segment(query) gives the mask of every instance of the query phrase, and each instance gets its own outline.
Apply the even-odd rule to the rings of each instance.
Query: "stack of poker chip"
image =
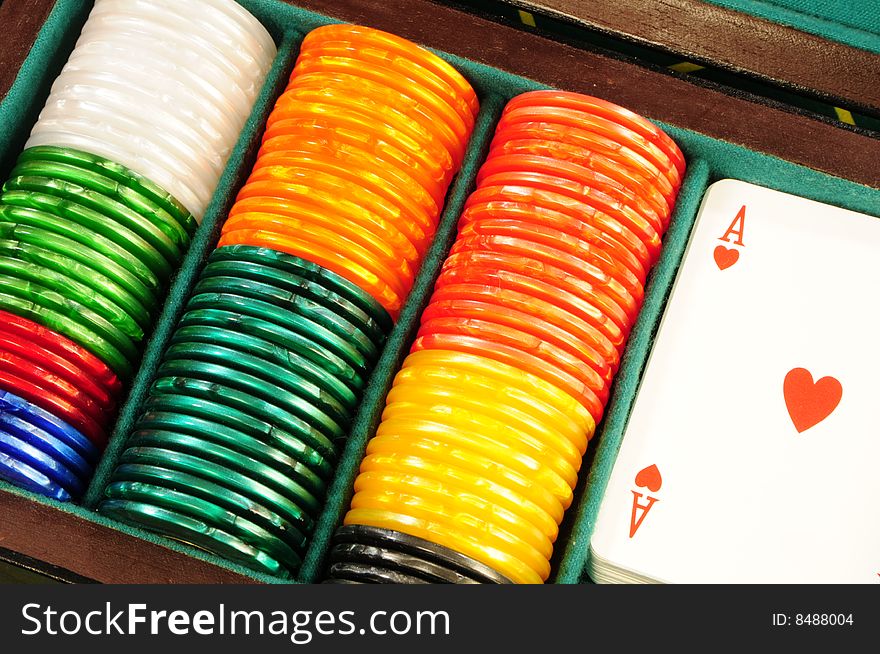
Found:
[[[685,160],[674,142],[656,126],[632,112],[588,96],[542,90],[513,98],[503,113],[475,191],[469,198],[461,218],[459,235],[443,267],[411,351],[395,379],[376,435],[371,439],[354,486],[355,493],[330,558],[330,578],[392,583],[409,577],[437,582],[412,562],[396,562],[400,534],[456,552],[516,583],[541,583],[548,578],[553,547],[565,509],[571,504],[583,455],[601,417],[626,341],[641,306],[646,277],[657,258],[684,170]],[[372,534],[370,561],[347,545],[357,533]],[[376,529],[389,533],[384,544]]]
[[[61,501],[80,496],[105,445],[120,400],[136,370],[145,341],[162,306],[165,292],[187,249],[274,58],[274,42],[258,21],[233,1],[97,0],[71,55],[56,81],[22,154],[0,192],[0,430],[0,478]]]
[[[461,75],[436,56],[400,38],[366,28],[336,25],[318,29],[307,35],[289,84],[272,111],[254,170],[240,192],[161,363],[142,414],[134,426],[99,509],[102,513],[215,553],[256,570],[279,576],[294,574],[303,560],[346,436],[369,377],[435,231],[446,191],[461,162],[477,113],[476,95]]]

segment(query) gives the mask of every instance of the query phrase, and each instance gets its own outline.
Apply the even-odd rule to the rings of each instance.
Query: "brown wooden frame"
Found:
[[[299,0],[298,5],[345,20],[392,31],[412,40],[556,86],[600,96],[660,120],[706,134],[861,183],[880,188],[880,140],[776,107],[761,104],[625,62],[588,52],[425,0]],[[241,583],[249,581],[245,577],[147,541],[28,500],[16,494],[0,491],[0,546],[97,581],[136,583],[188,582]],[[55,0],[5,0],[0,7],[0,23],[5,37],[0,41],[0,98],[6,94]],[[838,90],[868,100],[858,65],[841,72]],[[791,60],[802,55],[778,50],[777,70],[790,70]],[[567,3],[618,10],[626,3],[593,0],[589,3]],[[838,52],[834,45],[825,44],[830,54]],[[661,13],[651,20],[664,20]]]

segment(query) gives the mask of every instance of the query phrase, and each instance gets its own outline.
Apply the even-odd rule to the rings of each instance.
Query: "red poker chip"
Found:
[[[492,295],[488,294],[478,300],[456,293],[454,286],[442,289],[432,298],[421,317],[422,323],[429,323],[435,319],[458,318],[466,320],[487,320],[519,331],[542,340],[586,365],[600,377],[606,387],[611,383],[614,371],[610,362],[585,342],[537,314],[527,313],[493,302]]]
[[[39,345],[71,362],[102,387],[106,388],[108,393],[114,397],[123,391],[123,384],[110,368],[94,355],[69,339],[35,322],[5,311],[0,311],[0,324],[5,332],[19,336]]]
[[[108,434],[90,417],[86,415],[77,407],[68,401],[43,388],[4,370],[0,370],[0,389],[6,390],[51,413],[78,430],[101,449],[107,444]]]
[[[574,254],[590,257],[595,250],[599,266],[604,268],[609,274],[620,275],[643,287],[648,271],[630,251],[611,236],[590,225],[556,212],[518,202],[489,200],[485,202],[476,202],[467,206],[460,220],[460,229],[475,222],[486,228],[491,224],[500,227],[507,225],[511,229],[507,233],[514,235],[513,229],[518,225],[522,226],[523,233],[532,234],[548,244],[555,243]]]
[[[9,333],[4,330],[4,325],[0,322],[0,352],[7,352],[22,358],[52,374],[60,376],[94,401],[103,411],[111,413],[115,410],[117,399],[71,362],[64,358],[34,343],[15,334]]]
[[[526,259],[531,259],[544,264],[549,269],[563,273],[565,277],[557,280],[569,287],[591,295],[600,301],[604,312],[628,332],[638,315],[639,303],[619,282],[610,278],[599,269],[580,260],[558,249],[538,244],[526,239],[492,235],[461,235],[451,249],[451,254],[469,251],[481,251],[502,252]]]
[[[525,93],[515,97],[507,104],[505,111],[515,109],[521,106],[548,107],[562,107],[581,111],[610,120],[639,134],[652,142],[664,152],[674,164],[681,175],[685,172],[685,158],[675,142],[660,128],[644,117],[630,110],[605,100],[582,94],[555,90],[541,90]]]
[[[595,153],[608,159],[624,170],[645,180],[660,192],[670,209],[674,206],[677,190],[666,176],[651,162],[637,152],[599,133],[571,126],[537,120],[533,122],[517,122],[495,132],[490,149],[509,140],[537,140],[568,146]]]
[[[447,258],[436,286],[441,287],[446,284],[475,283],[518,292],[544,301],[566,311],[599,331],[618,352],[622,351],[628,333],[604,309],[608,302],[604,296],[593,293],[584,288],[563,271],[534,260],[524,260],[519,257],[502,252],[470,251],[452,255]]]

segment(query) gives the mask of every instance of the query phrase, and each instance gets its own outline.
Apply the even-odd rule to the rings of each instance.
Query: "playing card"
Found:
[[[880,456],[880,405],[875,371],[880,367],[880,304],[871,297],[880,284],[880,219],[733,180],[721,180],[708,188],[648,362],[591,540],[592,574],[600,580],[653,580],[667,582],[878,582],[880,570],[880,476],[875,472]]]

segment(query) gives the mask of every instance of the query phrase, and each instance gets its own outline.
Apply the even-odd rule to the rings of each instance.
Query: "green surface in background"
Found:
[[[849,45],[880,54],[880,1],[876,0],[706,0],[711,3],[769,20]]]
[[[731,177],[863,212],[880,214],[880,192],[690,131],[664,126],[680,145],[689,161],[689,169],[666,241],[664,254],[649,281],[644,310],[632,335],[606,416],[589,455],[573,507],[567,514],[556,556],[557,581],[567,583],[582,581],[588,543],[599,502],[615,459],[647,355],[705,188],[716,179]],[[253,573],[204,552],[104,518],[93,511],[132,424],[137,417],[168,340],[201,269],[218,238],[220,226],[254,160],[264,121],[285,82],[302,35],[317,26],[336,21],[274,0],[241,0],[270,30],[280,45],[279,56],[235,149],[180,272],[175,279],[127,401],[123,407],[108,450],[83,505],[62,504],[1,484],[5,490],[232,570],[261,581],[277,583],[281,580]],[[352,486],[363,452],[379,421],[388,388],[412,340],[418,320],[455,233],[459,209],[473,186],[475,175],[504,102],[515,94],[545,87],[533,81],[449,55],[442,55],[468,77],[481,97],[482,107],[461,173],[451,187],[435,241],[428,253],[411,294],[366,390],[316,532],[297,582],[320,580],[331,534],[340,522],[352,494]],[[9,94],[0,105],[0,171],[10,168],[46,97],[50,85],[70,51],[90,5],[88,0],[60,1],[49,18]]]

